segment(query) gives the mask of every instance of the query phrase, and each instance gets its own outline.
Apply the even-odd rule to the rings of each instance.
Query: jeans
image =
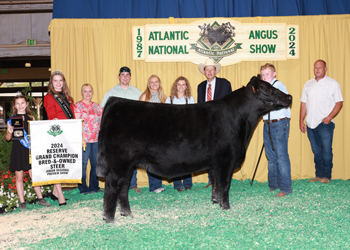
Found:
[[[190,187],[191,189],[192,185],[192,175],[185,175],[187,176],[183,176],[183,184],[181,178],[181,177],[174,178],[173,181],[174,189],[180,188],[183,187]]]
[[[137,172],[136,167],[133,172],[133,174],[129,185],[129,189],[134,188],[132,187],[137,187]]]
[[[272,151],[272,146],[268,130],[268,124],[264,122],[264,142],[266,155],[268,159],[268,180],[270,189],[273,190],[280,189],[281,192],[288,194],[292,192],[291,181],[291,174],[290,161],[288,151],[288,139],[289,135],[290,123],[289,119],[285,119],[271,124],[270,125],[271,136],[274,148]]]
[[[99,191],[99,184],[98,179],[96,173],[97,160],[98,146],[98,142],[94,142],[96,143],[86,143],[86,148],[82,152],[82,184],[78,184],[78,187],[80,191],[80,193],[95,192]],[[87,186],[86,181],[86,171],[88,160],[89,158],[91,167],[90,176],[89,187]]]
[[[332,159],[333,161],[332,144],[333,138],[333,134],[335,126],[333,122],[327,124],[321,123],[314,129],[307,127],[307,133],[311,146],[312,150],[314,154],[314,159],[316,172],[316,177],[322,178],[326,178],[331,179],[332,170],[333,164]]]
[[[157,189],[162,187],[162,181],[161,177],[158,176],[148,172],[147,170],[147,173],[149,181],[149,191],[152,192]]]

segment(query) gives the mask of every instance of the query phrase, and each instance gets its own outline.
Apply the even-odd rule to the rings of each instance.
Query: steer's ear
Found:
[[[255,89],[254,86],[251,86],[252,92],[255,93],[259,92],[259,89]]]
[[[253,76],[250,80],[250,82],[251,84],[254,80],[255,82],[256,76]]]
[[[250,81],[247,86],[247,87],[252,93],[256,93],[259,92],[259,89],[255,87],[254,87],[256,80],[257,82],[257,77],[253,76],[250,80]]]

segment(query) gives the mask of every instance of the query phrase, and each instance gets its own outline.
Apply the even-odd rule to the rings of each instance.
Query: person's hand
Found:
[[[300,129],[302,133],[305,133],[306,131],[306,126],[304,122],[301,122],[300,125]]]
[[[14,128],[13,126],[9,126],[7,129],[7,133],[12,135]]]
[[[329,124],[330,123],[332,119],[328,117],[325,118],[321,121],[325,124]]]
[[[58,120],[58,118],[54,118],[51,120]]]

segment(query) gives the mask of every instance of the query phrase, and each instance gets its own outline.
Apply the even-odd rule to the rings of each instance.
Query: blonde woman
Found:
[[[98,137],[100,128],[100,124],[102,113],[102,109],[99,104],[92,101],[93,93],[93,87],[87,83],[82,86],[81,90],[82,100],[75,104],[75,115],[77,119],[81,118],[84,119],[84,140],[86,143],[86,148],[82,152],[82,184],[78,184],[79,192],[83,194],[95,193],[100,191],[98,180],[96,173],[97,162],[98,144]],[[86,169],[89,158],[90,162],[91,168],[89,180],[89,186],[87,186],[86,181]]]
[[[148,80],[147,87],[146,89],[140,97],[140,100],[143,101],[157,103],[165,103],[166,97],[166,96],[163,91],[163,89],[161,85],[161,81],[159,77],[156,75],[151,75]]]
[[[140,97],[140,101],[143,101],[155,103],[164,103],[166,99],[166,97],[164,93],[163,94],[163,89],[161,85],[161,81],[159,77],[156,75],[151,75],[148,80],[146,89]],[[165,190],[162,186],[162,181],[161,177],[158,176],[151,173],[150,174],[147,170],[147,174],[149,179],[149,191],[152,192],[159,193],[165,191]]]

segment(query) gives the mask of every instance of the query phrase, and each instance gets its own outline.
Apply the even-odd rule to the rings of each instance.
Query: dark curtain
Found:
[[[243,17],[266,16],[284,16],[307,15],[350,14],[350,0],[246,0],[73,0],[55,0],[53,6],[53,18],[166,18],[170,17],[179,18],[199,18],[222,17]]]

